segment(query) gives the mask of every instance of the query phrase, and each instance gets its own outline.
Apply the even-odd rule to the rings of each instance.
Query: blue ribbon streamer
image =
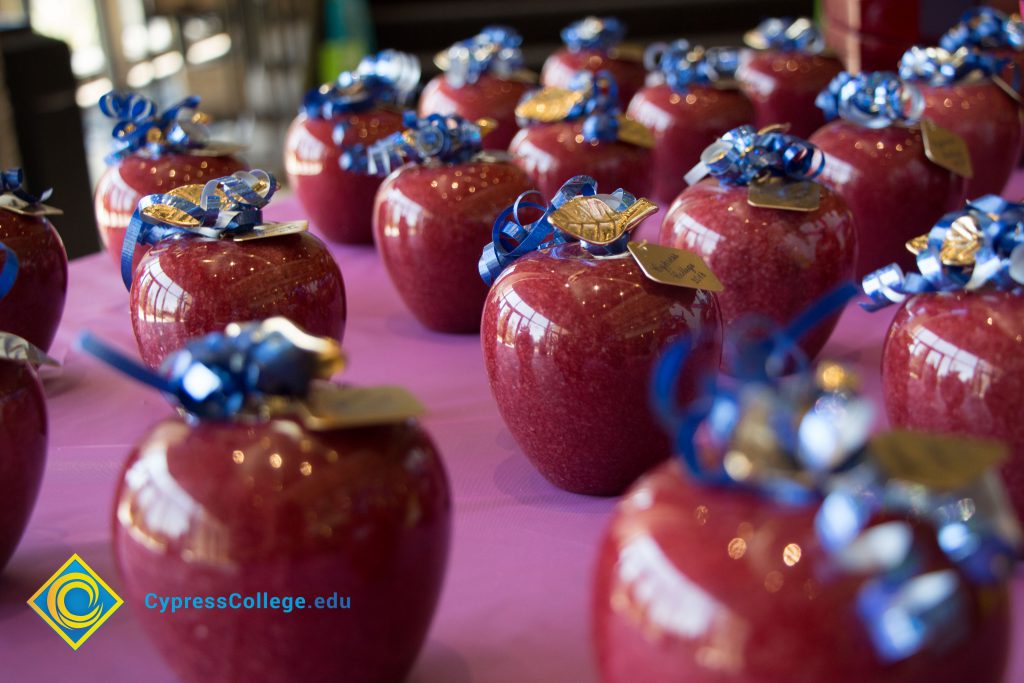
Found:
[[[384,176],[405,163],[421,164],[433,160],[448,164],[465,163],[482,151],[482,134],[479,126],[457,115],[444,116],[439,114],[432,114],[420,119],[412,110],[404,113],[403,123],[406,129],[376,141],[369,146],[357,145],[345,147],[339,159],[340,166],[345,170]],[[344,136],[344,129],[335,129],[335,141],[341,141]]]
[[[36,205],[49,199],[52,194],[52,188],[46,190],[38,196],[29,193],[23,186],[24,175],[21,168],[10,168],[0,172],[0,194],[5,194],[10,193],[31,205]]]
[[[678,40],[671,43],[654,43],[644,51],[644,64],[647,71],[660,73],[667,84],[676,92],[687,93],[692,85],[708,85],[724,79],[733,78],[738,67],[738,50],[727,48],[713,48],[709,50],[693,46],[686,40]]]
[[[126,288],[130,290],[133,277],[133,262],[135,249],[138,244],[151,244],[175,234],[190,233],[212,238],[247,232],[264,223],[261,209],[267,205],[278,187],[276,180],[271,174],[258,169],[249,172],[241,171],[233,175],[207,181],[198,204],[179,196],[168,194],[153,194],[143,197],[133,214],[126,232],[121,255],[121,274]],[[199,225],[195,227],[184,227],[165,222],[143,211],[152,205],[166,205],[184,212],[197,221]],[[255,191],[253,186],[262,181],[268,189],[262,194]],[[217,193],[218,188],[227,196],[223,202]]]
[[[79,347],[135,380],[160,391],[173,403],[200,420],[231,420],[268,396],[303,398],[308,394],[313,380],[318,378],[319,355],[315,352],[304,348],[285,330],[267,327],[269,322],[244,323],[229,333],[212,333],[188,342],[185,347],[169,355],[157,373],[106,344],[89,332],[84,332],[78,339]]]
[[[1006,14],[991,7],[978,7],[967,10],[961,17],[960,22],[950,28],[948,32],[940,38],[939,45],[948,51],[953,52],[964,47],[985,50],[1007,48],[1018,50],[1024,49],[1024,25],[1021,21],[1012,19]]]
[[[862,288],[871,301],[861,304],[865,310],[874,311],[902,302],[909,296],[927,292],[969,291],[985,287],[1003,291],[1024,292],[1024,204],[1010,202],[996,195],[987,195],[966,203],[965,208],[943,216],[929,232],[927,247],[916,256],[918,273],[904,273],[897,264],[891,264],[869,274],[862,280]],[[980,242],[973,265],[959,266],[942,264],[941,250],[956,221],[966,220],[980,231]]]
[[[896,125],[911,125],[919,121],[924,111],[924,98],[919,89],[912,84],[901,81],[897,74],[890,72],[867,72],[854,75],[844,71],[837,75],[817,97],[815,103],[823,112],[827,121],[839,117],[866,127],[875,129]]]
[[[705,174],[711,174],[724,185],[737,186],[748,185],[753,181],[768,175],[799,180],[813,180],[823,171],[826,157],[817,147],[803,139],[775,130],[760,132],[752,126],[744,125],[729,131],[702,153],[701,164],[687,175],[687,181],[693,184]]]
[[[523,38],[513,29],[505,26],[488,26],[472,38],[455,43],[446,52],[448,62],[445,71],[447,81],[454,87],[460,88],[467,84],[476,83],[483,74],[490,73],[500,78],[506,79],[525,67],[520,47]]]
[[[899,75],[903,80],[924,82],[933,86],[945,86],[955,84],[971,77],[989,78],[1000,73],[1009,61],[984,52],[962,49],[952,53],[942,48],[926,47],[911,47],[902,57],[899,66]]]
[[[190,96],[167,109],[163,114],[158,114],[155,102],[136,93],[120,93],[112,91],[107,93],[100,99],[99,108],[104,115],[117,121],[112,132],[114,140],[112,153],[107,156],[107,162],[112,163],[136,152],[145,151],[155,156],[170,153],[182,153],[205,146],[209,140],[209,131],[205,125],[185,118],[191,118],[200,101],[199,96]]]
[[[355,71],[342,72],[334,83],[328,83],[307,92],[303,99],[301,109],[311,118],[330,119],[342,114],[361,111],[383,105],[398,106],[403,105],[419,84],[421,72],[419,60],[413,55],[393,50],[384,50],[376,54],[363,57]]]
[[[581,175],[567,180],[547,205],[528,201],[529,196],[541,194],[535,190],[522,193],[511,206],[507,207],[498,217],[493,224],[491,241],[483,249],[478,265],[480,276],[488,286],[492,285],[503,270],[516,260],[531,252],[576,240],[555,227],[549,220],[551,214],[573,198],[580,196],[597,196],[597,183],[592,177]],[[630,193],[619,187],[613,194],[600,196],[614,211],[623,211],[638,200]],[[599,255],[613,255],[625,252],[629,239],[629,234],[625,233],[613,243],[606,245],[583,244],[590,252]],[[533,222],[524,221],[519,212],[525,209],[540,211],[541,215]]]
[[[17,278],[19,267],[19,261],[16,252],[0,241],[0,251],[4,256],[4,262],[2,268],[0,268],[0,299],[4,299],[13,287]]]
[[[573,52],[587,49],[600,50],[607,50],[622,42],[626,33],[626,27],[616,17],[602,17],[589,16],[566,27],[561,31],[562,42]]]
[[[807,54],[819,54],[825,49],[825,42],[820,32],[815,25],[805,18],[767,18],[749,33],[758,39],[759,44],[767,48],[787,52],[799,52]]]

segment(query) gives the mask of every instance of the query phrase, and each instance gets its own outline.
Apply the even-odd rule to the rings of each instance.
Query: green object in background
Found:
[[[361,58],[372,50],[374,41],[373,28],[366,0],[324,0],[322,8],[322,33],[320,43],[317,49],[317,74],[319,82],[329,82],[335,80],[340,72],[355,68]]]

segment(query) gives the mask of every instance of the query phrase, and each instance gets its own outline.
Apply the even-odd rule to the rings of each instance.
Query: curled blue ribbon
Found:
[[[635,196],[621,188],[608,195],[598,195],[596,182],[592,177],[581,175],[567,180],[548,204],[529,201],[530,196],[541,194],[535,190],[522,193],[511,206],[507,207],[498,217],[493,224],[491,241],[484,246],[478,265],[481,278],[490,287],[504,269],[526,254],[560,244],[577,241],[575,237],[566,234],[550,223],[550,215],[567,202],[579,196],[598,196],[614,210],[620,212],[637,202]],[[596,255],[612,255],[625,253],[630,233],[625,233],[608,245],[582,245]],[[531,222],[523,220],[519,212],[525,209],[541,212],[539,217]]]
[[[445,71],[447,81],[454,87],[461,87],[468,83],[476,83],[484,73],[490,73],[500,78],[506,79],[525,67],[520,47],[523,38],[513,29],[505,26],[488,26],[472,38],[455,43],[445,53],[446,58]]]
[[[1011,18],[1006,14],[991,7],[984,6],[967,10],[961,17],[960,22],[953,26],[940,38],[939,45],[951,53],[963,47],[985,50],[1007,48],[1018,50],[1024,49],[1024,23]]]
[[[755,180],[769,175],[800,180],[813,180],[823,171],[826,157],[817,147],[803,139],[775,130],[759,131],[749,124],[736,128],[726,133],[702,153],[700,164],[687,174],[686,179],[691,186],[706,174],[714,175],[722,184],[736,186],[747,185]]]
[[[205,185],[198,204],[174,194],[150,194],[141,199],[128,225],[121,254],[121,273],[126,288],[130,290],[133,277],[133,259],[137,244],[151,244],[175,234],[190,233],[212,238],[247,232],[264,223],[261,209],[267,205],[278,187],[276,180],[271,174],[258,169],[251,171],[239,171],[232,175],[208,181]],[[183,212],[198,222],[197,227],[185,227],[169,223],[147,213],[144,209],[154,205],[170,206]],[[223,201],[218,194],[218,190],[225,195]],[[256,191],[257,184],[261,184],[261,191]]]
[[[52,194],[52,187],[46,190],[38,196],[29,193],[23,186],[23,171],[19,168],[10,168],[0,172],[0,194],[5,194],[9,193],[26,202],[31,205],[36,205],[47,200]]]
[[[4,260],[2,268],[0,268],[0,299],[4,299],[13,287],[17,278],[19,267],[19,261],[16,252],[0,241],[0,254],[4,254]]]
[[[944,48],[925,47],[911,47],[902,57],[899,66],[899,76],[906,81],[919,81],[935,86],[943,86],[955,84],[971,77],[989,78],[1000,73],[1009,60],[999,58],[989,53],[961,49],[951,53]]]
[[[602,50],[607,50],[622,42],[626,33],[626,27],[616,17],[603,17],[589,16],[566,27],[561,31],[562,42],[572,51],[578,51],[587,49]]]
[[[225,332],[209,334],[193,340],[167,357],[158,372],[150,370],[86,332],[79,337],[78,346],[131,378],[162,392],[170,401],[198,419],[224,421],[249,412],[256,413],[261,402],[269,396],[301,399],[308,395],[313,381],[321,377],[325,365],[320,351],[304,343],[310,336],[284,318],[273,318],[265,321],[231,325]]]
[[[644,53],[644,64],[647,71],[659,73],[675,92],[686,93],[692,85],[705,85],[733,77],[738,65],[738,50],[726,48],[713,48],[709,50],[693,46],[686,40],[678,40],[671,43],[656,43],[649,46]]]
[[[912,84],[901,81],[897,74],[890,72],[867,72],[854,75],[844,71],[837,75],[817,97],[815,103],[823,112],[827,121],[839,117],[869,128],[882,128],[894,125],[911,125],[919,121],[924,110],[924,99],[920,90]]]
[[[425,163],[430,160],[451,164],[462,163],[470,160],[482,150],[482,133],[478,125],[457,115],[444,116],[439,114],[433,114],[420,118],[413,111],[406,111],[403,117],[403,124],[406,129],[383,138],[368,146],[356,145],[344,148],[338,162],[343,169],[373,175],[384,176],[405,163]],[[344,129],[335,129],[335,140],[340,143],[344,136]]]
[[[301,108],[310,118],[329,119],[341,114],[362,111],[382,105],[402,106],[415,90],[420,80],[421,70],[418,58],[413,55],[393,50],[385,50],[375,54],[364,57],[354,71],[341,72],[334,83],[328,83],[307,92],[303,99]]]
[[[100,99],[99,108],[104,115],[117,121],[111,133],[114,139],[113,152],[106,158],[110,164],[138,151],[145,151],[155,156],[167,153],[184,153],[190,150],[203,147],[209,142],[209,132],[206,126],[195,120],[195,110],[201,99],[197,96],[190,96],[167,109],[163,114],[158,114],[155,102],[136,93],[120,93],[112,91],[107,93]]]
[[[876,311],[893,304],[902,303],[908,296],[927,292],[970,291],[986,287],[1002,291],[1024,292],[1024,204],[1010,202],[996,195],[987,195],[966,203],[966,208],[944,215],[928,233],[927,247],[916,256],[918,273],[906,273],[896,264],[891,264],[869,274],[862,280],[862,288],[870,300],[861,306],[868,311]],[[941,252],[955,226],[961,223],[976,230],[974,261],[972,265],[950,265],[943,262]]]
[[[808,19],[804,17],[794,19],[787,17],[785,18],[769,18],[764,20],[754,29],[749,32],[746,37],[747,42],[760,49],[772,49],[787,52],[801,52],[807,54],[819,54],[825,49],[825,42],[818,28]]]

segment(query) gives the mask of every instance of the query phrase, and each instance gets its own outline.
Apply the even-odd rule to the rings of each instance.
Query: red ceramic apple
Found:
[[[693,380],[684,387],[681,401],[694,398],[700,371],[716,368],[721,354],[720,314],[714,296],[709,292],[654,283],[646,278],[631,258],[596,258],[577,244],[566,244],[525,256],[509,266],[492,287],[483,312],[481,341],[491,389],[506,425],[532,464],[554,485],[573,492],[594,495],[618,495],[641,474],[670,455],[670,442],[659,430],[647,402],[647,384],[656,355],[667,341],[684,335],[696,339]]]
[[[480,317],[488,287],[481,281],[477,266],[481,244],[487,240],[496,216],[532,186],[526,174],[508,160],[489,156],[479,157],[464,148],[448,162],[406,165],[389,175],[377,194],[374,210],[374,240],[389,275],[405,304],[421,324],[432,330],[451,333],[476,333],[480,327]]]
[[[807,137],[824,124],[825,119],[815,104],[815,98],[842,69],[842,65],[836,58],[822,54],[824,43],[816,27],[806,17],[792,21],[769,18],[744,38],[755,49],[742,51],[736,77],[754,106],[755,112],[754,123],[759,127],[789,123],[791,133],[799,137]]]
[[[763,683],[770,681],[793,683],[956,683],[967,680],[989,683],[1001,682],[1009,650],[1009,597],[1004,583],[989,587],[971,585],[966,594],[965,620],[958,623],[959,637],[894,662],[880,661],[858,613],[858,595],[871,577],[837,568],[815,534],[815,508],[780,504],[751,493],[701,487],[688,481],[677,462],[667,463],[641,479],[618,505],[600,547],[593,590],[593,640],[603,683],[678,683]],[[919,526],[913,530],[926,570],[957,570]],[[906,615],[901,609],[893,609],[893,620]],[[911,640],[920,632],[903,631],[902,635]]]
[[[120,263],[125,231],[139,201],[146,195],[166,192],[178,186],[206,182],[246,168],[246,163],[228,153],[221,152],[223,145],[207,142],[202,127],[194,124],[181,125],[178,119],[198,104],[198,98],[189,98],[157,117],[155,104],[136,94],[108,93],[101,101],[101,109],[107,116],[119,121],[114,130],[115,152],[108,157],[108,165],[97,184],[94,197],[94,205],[100,237],[104,247],[116,263]],[[136,253],[136,263],[146,249],[143,244]]]
[[[514,30],[504,27],[491,25],[469,40],[461,41],[439,55],[435,60],[444,72],[427,83],[420,97],[418,111],[420,117],[432,114],[457,115],[472,121],[489,118],[497,123],[496,129],[484,138],[484,149],[505,150],[518,130],[515,109],[522,96],[534,86],[526,79],[520,50],[521,38]]]
[[[340,270],[326,247],[319,239],[305,232],[237,241],[229,234],[213,238],[182,232],[159,240],[136,267],[130,288],[130,307],[133,330],[144,362],[151,367],[157,367],[169,353],[183,346],[190,339],[222,328],[230,322],[257,320],[279,315],[287,317],[314,334],[342,339],[346,312],[344,286]],[[240,202],[234,209],[249,208]]]
[[[717,295],[721,308],[727,348],[734,348],[744,335],[743,325],[755,317],[765,319],[781,328],[818,299],[842,283],[853,279],[857,248],[857,239],[853,216],[841,197],[819,185],[820,205],[813,211],[799,211],[752,206],[748,201],[749,186],[711,178],[691,186],[680,194],[664,217],[659,241],[662,245],[698,252],[723,284],[725,289]],[[827,341],[841,313],[837,311],[801,338],[799,345],[809,359],[813,359]],[[792,137],[793,144],[803,143]]]
[[[343,163],[343,150],[358,145],[367,146],[402,129],[402,115],[398,106],[419,82],[419,63],[415,57],[388,50],[364,59],[356,71],[343,73],[335,84],[327,84],[307,94],[302,111],[289,127],[284,146],[284,159],[289,183],[315,227],[330,241],[352,244],[372,244],[372,213],[373,197],[382,180],[368,172],[362,164]]]
[[[958,207],[964,198],[965,178],[927,159],[920,129],[912,124],[920,114],[919,110],[908,118],[904,112],[860,112],[872,126],[881,121],[884,127],[869,127],[845,118],[859,113],[841,109],[844,119],[830,122],[811,136],[809,140],[825,154],[827,161],[819,181],[842,197],[853,213],[857,227],[859,252],[856,273],[859,278],[893,261],[910,268],[914,259],[903,247],[908,240],[925,232],[944,214]],[[876,87],[909,90],[913,87],[883,73],[856,75],[857,85],[852,92],[864,94]]]
[[[616,97],[619,108],[625,109],[634,95],[645,84],[646,72],[639,55],[631,54],[635,51],[621,44],[626,32],[626,27],[614,17],[601,18],[590,16],[566,27],[560,34],[566,46],[550,55],[545,62],[541,74],[541,84],[547,87],[569,88],[578,71],[586,71],[596,74],[602,71],[610,72],[620,87]]]
[[[65,250],[59,235],[44,213],[49,211],[20,189],[20,171],[9,171],[19,177],[14,186],[6,184],[0,202],[0,242],[16,254],[18,265],[16,278],[10,291],[0,301],[0,330],[22,337],[43,350],[48,350],[54,338],[63,312],[68,281],[68,264]],[[6,258],[0,251],[0,260]],[[29,197],[27,201],[19,196]]]
[[[43,389],[34,369],[28,363],[9,360],[0,360],[0,413],[4,417],[0,422],[0,572],[4,568],[12,555],[26,527],[34,505],[42,479],[46,459],[47,421]]]

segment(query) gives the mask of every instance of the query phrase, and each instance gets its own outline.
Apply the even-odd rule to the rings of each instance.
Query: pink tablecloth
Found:
[[[466,683],[587,682],[597,680],[588,638],[588,593],[595,547],[615,500],[579,497],[553,488],[524,459],[504,426],[490,395],[476,336],[444,336],[425,332],[403,309],[372,248],[334,248],[347,284],[350,310],[345,342],[352,361],[348,379],[358,383],[404,383],[428,405],[426,424],[445,456],[456,503],[454,544],[444,591],[429,639],[411,677],[411,682]],[[160,396],[70,349],[72,340],[86,327],[125,349],[133,349],[124,287],[107,256],[93,256],[73,262],[66,312],[54,352],[65,366],[46,380],[51,425],[48,467],[38,503],[24,539],[0,581],[0,680],[15,682],[73,680],[77,683],[141,680],[160,683],[175,679],[138,627],[130,604],[113,616],[78,652],[71,651],[24,603],[75,551],[117,590],[122,585],[113,563],[110,541],[110,509],[117,472],[133,441],[170,409]],[[880,348],[891,311],[870,316],[850,306],[828,348],[827,355],[855,361],[863,370],[869,392],[877,395]],[[1024,681],[1024,629],[1014,635],[1019,646],[1007,681]],[[299,212],[293,201],[281,200],[271,214],[294,218]],[[1014,585],[1015,604],[1024,609],[1024,578]]]

